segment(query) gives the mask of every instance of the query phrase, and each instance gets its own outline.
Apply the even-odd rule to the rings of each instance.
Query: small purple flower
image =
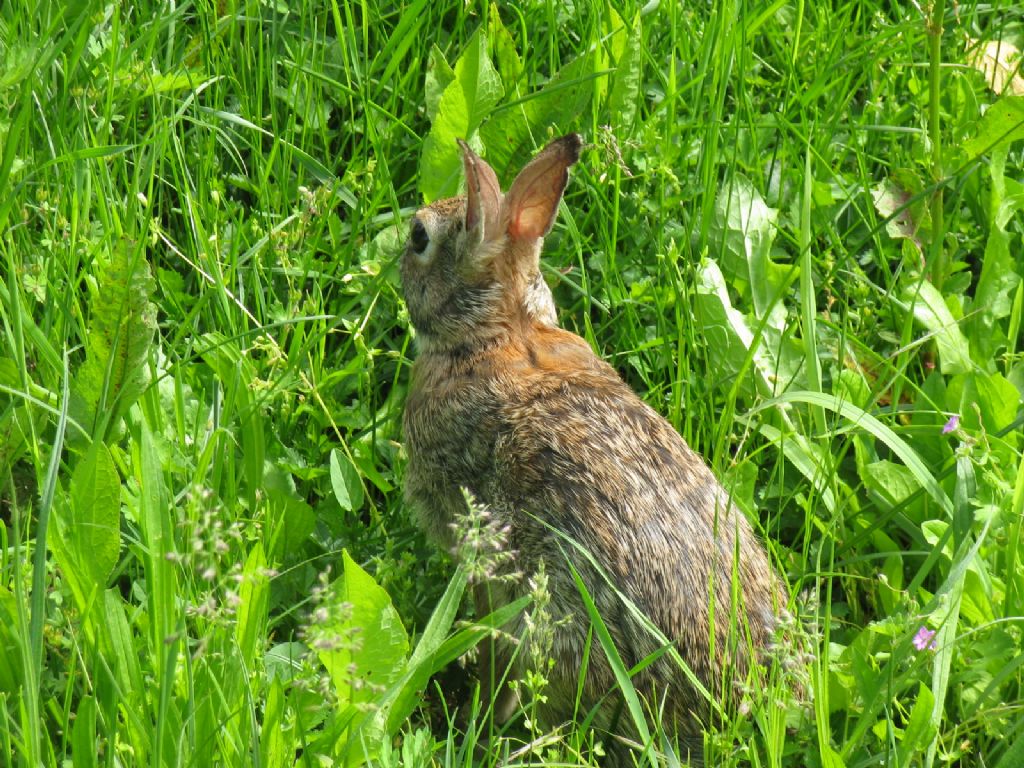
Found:
[[[957,414],[952,415],[941,430],[943,435],[950,433],[958,427],[960,418]]]
[[[936,650],[937,646],[934,637],[936,633],[924,626],[921,626],[914,637],[912,641],[915,648],[919,651],[924,651],[925,649]]]

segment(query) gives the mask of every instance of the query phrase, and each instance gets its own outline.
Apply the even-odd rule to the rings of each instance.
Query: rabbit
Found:
[[[488,509],[506,531],[516,568],[530,575],[544,562],[555,623],[543,719],[554,725],[573,717],[590,621],[568,563],[579,572],[628,669],[662,649],[663,642],[629,609],[630,602],[666,636],[703,687],[715,692],[759,662],[775,633],[784,598],[765,549],[707,466],[665,419],[645,403],[582,338],[558,327],[554,301],[538,267],[542,242],[553,226],[571,167],[579,158],[583,140],[573,133],[552,141],[524,167],[504,194],[493,169],[461,141],[466,194],[432,203],[415,213],[400,265],[401,282],[417,345],[403,421],[408,460],[404,496],[430,537],[451,548],[458,536],[453,523],[466,515],[465,488]],[[685,738],[694,741],[711,710],[707,698],[667,653],[632,678],[637,691]],[[617,688],[614,673],[595,636],[582,689],[583,712],[597,705],[603,727],[612,727],[614,706],[599,703]],[[528,587],[496,586],[487,608],[512,600]],[[515,632],[531,643],[521,617]],[[516,664],[530,657],[521,647]]]

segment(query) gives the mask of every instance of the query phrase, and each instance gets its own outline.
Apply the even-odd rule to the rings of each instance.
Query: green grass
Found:
[[[576,129],[589,141],[543,258],[564,325],[586,338],[711,464],[767,539],[799,613],[783,672],[751,690],[742,715],[725,710],[706,739],[708,764],[726,766],[1016,766],[1024,763],[1024,604],[1021,320],[1024,184],[1021,97],[1000,99],[973,60],[981,40],[1024,48],[1024,16],[1014,4],[835,2],[609,4],[355,4],[316,0],[0,4],[0,766],[411,765],[583,764],[597,759],[585,714],[558,732],[522,715],[500,726],[458,660],[524,605],[472,620],[462,598],[471,575],[422,539],[402,501],[401,411],[414,345],[396,274],[405,218],[426,196],[451,192],[455,134],[468,133],[506,181],[547,137]],[[520,689],[528,715],[543,690],[543,659]],[[666,746],[656,715],[646,765]],[[793,678],[807,681],[802,702],[786,693]],[[934,632],[934,645],[914,646],[922,626]]]

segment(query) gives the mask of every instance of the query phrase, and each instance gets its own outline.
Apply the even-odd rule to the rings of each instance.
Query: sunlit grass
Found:
[[[457,659],[522,606],[462,624],[466,573],[424,540],[402,502],[402,407],[414,345],[395,267],[406,217],[437,182],[419,174],[445,76],[479,32],[502,91],[469,125],[504,182],[548,135],[580,130],[588,143],[543,259],[565,326],[579,333],[703,454],[766,539],[798,612],[786,669],[714,723],[705,745],[709,765],[982,765],[1009,768],[1024,762],[1021,623],[1024,613],[1021,313],[1022,147],[991,86],[1020,87],[1019,59],[976,60],[977,40],[1024,48],[1024,16],[1009,4],[775,3],[641,4],[372,4],[229,1],[0,5],[0,765],[316,765],[366,755],[386,765],[596,762],[600,738],[582,718],[560,730],[521,715],[501,726]],[[408,645],[386,658],[359,654],[344,588],[375,581],[372,617],[403,625]],[[520,689],[526,713],[544,685],[535,678]],[[788,698],[793,678],[806,681],[802,702]],[[921,630],[934,631],[934,647],[914,645]],[[1019,100],[1000,102],[1010,122]]]

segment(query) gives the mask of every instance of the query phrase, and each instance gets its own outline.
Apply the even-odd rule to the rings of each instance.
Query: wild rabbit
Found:
[[[663,646],[629,607],[627,600],[658,627],[707,690],[718,691],[729,684],[728,668],[741,676],[773,636],[781,593],[764,549],[701,458],[691,450],[671,425],[638,397],[583,339],[557,327],[554,302],[538,268],[542,239],[552,227],[569,174],[582,149],[580,136],[571,133],[550,143],[522,170],[504,195],[492,168],[461,142],[467,194],[436,202],[416,213],[401,264],[402,286],[419,345],[403,420],[409,458],[404,494],[430,535],[450,547],[458,536],[452,524],[467,512],[463,487],[489,508],[505,530],[516,568],[529,575],[545,562],[554,619],[571,618],[555,625],[546,716],[554,725],[573,716],[590,620],[568,565],[573,562],[629,669]],[[683,735],[699,733],[699,722],[710,710],[706,698],[667,654],[634,676],[635,688]],[[613,671],[595,638],[583,687],[582,706],[587,709],[616,688]],[[499,603],[517,596],[506,587],[494,599]]]

